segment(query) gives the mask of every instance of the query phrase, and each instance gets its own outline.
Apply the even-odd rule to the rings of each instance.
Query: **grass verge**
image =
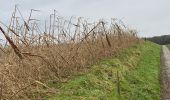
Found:
[[[92,66],[89,72],[84,74],[85,75],[77,76],[75,77],[68,82],[63,84],[59,87],[58,84],[50,84],[51,87],[55,87],[59,88],[59,91],[55,96],[46,98],[49,100],[72,100],[76,99],[80,100],[84,99],[91,100],[158,100],[160,95],[159,71],[160,61],[160,46],[157,45],[149,42],[144,42],[137,45],[127,49],[123,50],[118,56],[114,57],[111,59],[106,59],[102,60],[99,64],[95,65]]]
[[[159,81],[160,67],[160,46],[157,45],[152,43],[145,43],[145,46],[143,47],[141,59],[138,63],[134,70],[130,70],[130,73],[129,71],[121,82],[121,86],[123,97],[127,99],[128,100],[159,100],[160,96],[160,85]]]
[[[169,47],[168,48],[170,51],[170,44],[165,46]]]

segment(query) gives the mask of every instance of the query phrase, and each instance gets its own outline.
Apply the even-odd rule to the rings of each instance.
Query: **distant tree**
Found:
[[[161,45],[165,45],[170,44],[170,35],[165,35],[161,36],[156,36],[151,38],[147,38],[146,39],[150,41]],[[144,38],[144,39],[145,39],[145,38]]]

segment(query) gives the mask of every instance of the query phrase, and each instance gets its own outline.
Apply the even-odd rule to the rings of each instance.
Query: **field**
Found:
[[[2,43],[0,47],[0,99],[7,100],[23,100],[32,99],[30,100],[45,99],[53,100],[60,99],[93,99],[130,100],[146,100],[144,99],[153,100],[158,99],[160,94],[159,74],[160,58],[160,46],[140,39],[137,35],[137,31],[126,27],[120,20],[112,19],[108,22],[103,19],[95,22],[90,22],[86,19],[81,17],[77,18],[64,19],[63,17],[57,15],[55,9],[54,11],[43,25],[39,23],[38,19],[32,18],[32,13],[36,11],[32,9],[28,19],[22,18],[22,14],[16,6],[12,15],[9,26],[1,22],[0,23],[0,30],[4,38],[4,44]],[[21,16],[21,20],[17,18]]]
[[[57,92],[58,89],[51,88],[47,85],[50,83],[64,83],[68,81],[72,76],[80,74],[86,72],[91,68],[90,66],[98,62],[102,59],[108,58],[117,55],[122,49],[130,47],[139,43],[141,41],[137,36],[137,32],[126,27],[120,21],[112,19],[110,24],[106,24],[105,20],[100,20],[96,22],[89,22],[81,17],[77,19],[71,18],[68,20],[63,19],[61,16],[57,16],[55,10],[50,16],[49,22],[46,21],[44,25],[44,29],[41,29],[42,25],[39,25],[36,19],[32,18],[32,14],[34,11],[32,9],[30,15],[26,21],[25,18],[19,19],[17,18],[22,16],[19,9],[16,6],[11,18],[10,24],[8,26],[1,22],[0,30],[3,34],[5,44],[2,44],[1,48],[0,73],[2,82],[1,83],[1,91],[0,95],[1,99],[33,99],[44,98],[44,97]]]
[[[56,95],[48,98],[46,99],[53,100],[67,100],[65,99],[73,100],[78,99],[78,100],[82,99],[93,100],[101,100],[105,99],[110,100],[159,100],[160,96],[159,70],[160,68],[160,46],[149,42],[145,42],[147,43],[141,43],[140,45],[136,45],[127,49],[122,50],[120,54],[117,56],[109,59],[105,59],[100,62],[99,64],[95,65],[93,65],[90,71],[80,76],[76,76],[71,79],[68,83],[63,84],[58,87],[60,85],[58,84],[51,84],[49,85],[55,88],[60,88],[59,89],[59,91]]]

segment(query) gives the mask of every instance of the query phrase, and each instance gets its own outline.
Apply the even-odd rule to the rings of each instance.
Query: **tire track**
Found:
[[[161,89],[162,87],[161,94],[161,100],[170,100],[170,53],[169,49],[165,46],[162,46],[161,57]]]

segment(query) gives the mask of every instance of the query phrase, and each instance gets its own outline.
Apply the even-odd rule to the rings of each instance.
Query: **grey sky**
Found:
[[[8,22],[12,12],[15,4],[19,4],[19,7],[24,15],[27,16],[26,14],[29,14],[31,8],[36,9],[42,10],[40,15],[36,15],[36,17],[38,17],[42,16],[42,18],[46,16],[55,9],[63,16],[80,16],[94,19],[107,18],[105,19],[115,18],[122,19],[125,24],[129,26],[138,30],[140,36],[153,36],[157,35],[170,34],[170,11],[169,13],[170,7],[170,0],[0,0],[0,21],[7,22]]]

